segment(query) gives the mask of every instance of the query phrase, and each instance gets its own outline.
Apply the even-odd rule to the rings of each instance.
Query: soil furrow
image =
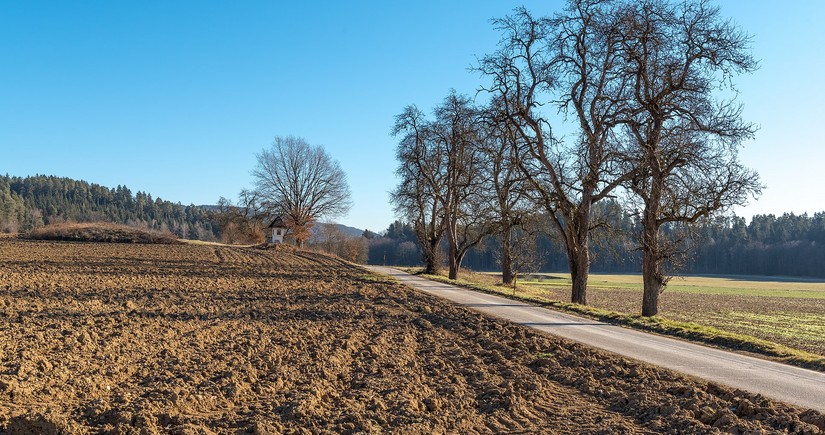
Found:
[[[318,433],[398,432],[403,433],[629,433],[662,432],[705,433],[718,429],[731,432],[821,432],[825,427],[822,415],[709,384],[620,358],[457,307],[380,278],[336,258],[282,247],[268,249],[178,245],[127,245],[24,241],[0,238],[0,433]]]

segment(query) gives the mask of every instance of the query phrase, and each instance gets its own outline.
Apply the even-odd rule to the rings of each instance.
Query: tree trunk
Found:
[[[438,270],[437,266],[435,264],[431,255],[426,255],[425,253],[424,258],[425,268],[424,273],[427,274],[432,275],[437,274]]]
[[[432,240],[426,244],[428,245],[422,247],[422,254],[425,265],[425,274],[437,275],[440,268],[440,259],[438,254],[439,244],[440,240],[432,242]]]
[[[511,231],[506,229],[501,235],[502,242],[501,257],[502,281],[503,285],[510,285],[514,283],[513,264],[511,241]]]
[[[569,261],[572,284],[572,292],[571,299],[572,303],[587,305],[587,285],[589,274],[590,263],[588,246],[586,244],[583,246],[579,246],[569,254]]]
[[[459,251],[456,230],[457,226],[457,222],[447,219],[446,218],[447,231],[448,253],[449,279],[453,280],[457,279],[457,275],[461,260],[459,257]]]
[[[567,240],[567,249],[572,285],[571,298],[571,302],[576,304],[587,305],[587,285],[589,276],[590,260],[588,238],[589,240],[589,228],[590,222],[589,207],[581,206],[569,220],[568,225],[573,225],[573,227],[568,227],[566,236]]]
[[[513,295],[515,295],[517,287],[517,281],[518,277],[517,276],[518,272],[516,272],[513,276],[512,284],[513,286]]]
[[[425,269],[424,273],[430,275],[438,275],[441,268],[437,266],[432,263],[427,263],[425,267]]]
[[[658,304],[659,296],[662,290],[662,284],[660,280],[655,277],[655,273],[649,272],[652,269],[657,269],[659,264],[645,252],[643,260],[643,278],[644,288],[643,293],[642,316],[650,317],[658,314]]]
[[[653,150],[647,158],[651,166],[651,178],[649,194],[645,201],[645,206],[642,217],[642,240],[643,262],[642,266],[643,278],[643,293],[642,316],[655,316],[658,312],[658,300],[665,281],[661,272],[662,254],[659,239],[660,225],[659,216],[666,175],[660,166],[658,155],[658,150]]]
[[[645,215],[642,246],[643,250],[643,293],[642,316],[655,316],[658,312],[658,304],[659,296],[662,291],[664,281],[660,270],[659,247],[659,230],[654,213],[648,211]]]
[[[450,243],[449,252],[449,279],[453,280],[457,279],[458,270],[459,270],[461,262],[463,255],[459,251],[456,246]]]

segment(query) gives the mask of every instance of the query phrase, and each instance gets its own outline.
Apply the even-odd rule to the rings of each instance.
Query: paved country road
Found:
[[[643,332],[567,314],[497,296],[424,279],[393,268],[377,266],[365,266],[371,270],[392,276],[402,283],[426,293],[441,297],[474,310],[645,362],[732,387],[756,393],[805,408],[811,408],[825,413],[825,373],[804,369]]]

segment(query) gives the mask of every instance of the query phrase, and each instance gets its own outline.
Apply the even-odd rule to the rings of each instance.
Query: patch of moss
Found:
[[[372,274],[366,274],[358,275],[358,279],[363,282],[368,283],[394,284],[398,282],[395,278],[389,276]]]

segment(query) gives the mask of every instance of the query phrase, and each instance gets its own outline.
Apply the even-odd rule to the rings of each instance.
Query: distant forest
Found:
[[[183,238],[206,240],[217,240],[220,231],[209,208],[193,205],[185,206],[160,199],[139,191],[133,194],[131,190],[124,186],[109,188],[97,184],[61,177],[39,175],[26,177],[0,176],[0,232],[24,232],[50,223],[63,222],[85,222],[104,221],[163,231],[169,231]]]
[[[172,203],[139,191],[134,193],[125,186],[109,188],[88,182],[53,176],[14,177],[0,175],[0,232],[24,232],[49,223],[73,221],[78,222],[104,221],[170,232],[184,238],[212,241],[221,240],[221,220],[216,208]],[[692,226],[691,253],[681,273],[700,274],[791,276],[825,278],[825,211],[810,216],[806,214],[756,215],[748,223],[744,217],[722,216]],[[361,239],[368,264],[421,265],[421,251],[412,228],[408,223],[396,221],[380,234],[365,230]],[[640,262],[632,240],[639,223],[630,217],[612,223],[613,232],[594,239],[592,271],[611,273],[638,273]],[[540,272],[566,272],[568,268],[566,256],[559,242],[543,234],[538,239],[538,256],[541,260]],[[497,255],[499,243],[495,237],[488,237],[481,246],[470,251],[462,263],[465,268],[480,271],[498,270]],[[316,242],[315,247],[323,247],[323,242]]]
[[[692,229],[688,256],[680,274],[699,274],[791,276],[825,278],[825,211],[810,216],[806,214],[755,215],[748,224],[745,218],[736,216],[723,216],[695,225]],[[640,254],[635,249],[632,236],[638,225],[635,220],[628,218],[614,224],[613,234],[594,241],[591,271],[606,273],[640,273]],[[370,237],[369,264],[421,265],[421,255],[412,226],[398,221],[389,226],[383,235],[365,234]],[[478,271],[490,271],[499,270],[497,255],[500,243],[493,237],[488,237],[481,247],[471,250],[464,259],[463,267]],[[568,272],[567,258],[559,242],[544,235],[539,237],[538,248],[542,265],[538,270],[545,272]]]

